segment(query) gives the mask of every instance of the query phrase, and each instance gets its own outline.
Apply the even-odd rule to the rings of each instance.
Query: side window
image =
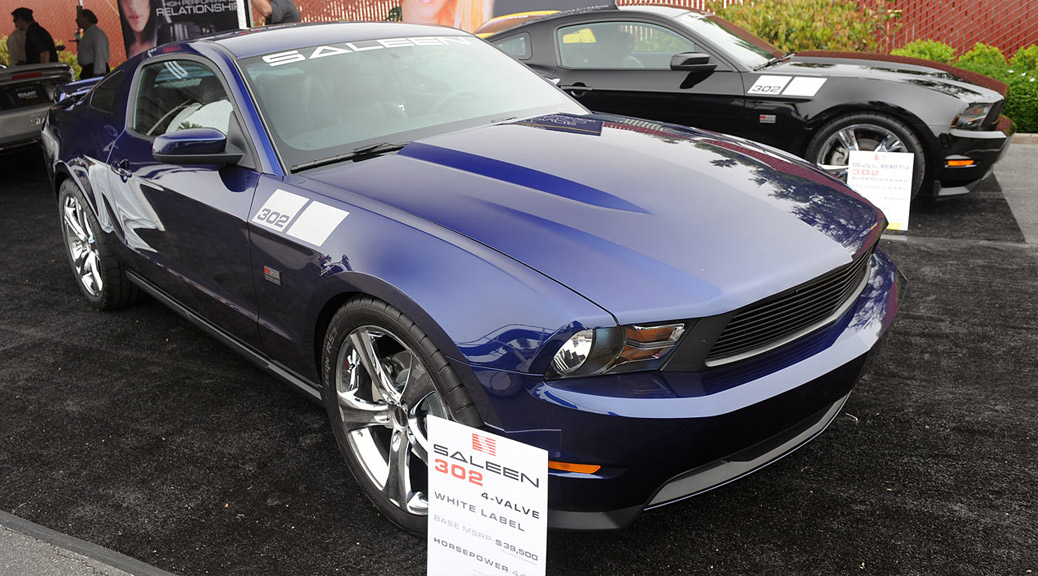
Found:
[[[494,43],[497,48],[514,58],[520,60],[528,60],[532,55],[530,38],[528,33],[523,33],[500,40]]]
[[[199,62],[188,60],[167,60],[142,67],[136,96],[133,129],[140,134],[156,136],[188,128],[207,127],[217,129],[227,135],[232,111],[232,107],[220,79],[212,69]]]
[[[124,77],[123,71],[119,70],[109,76],[101,81],[93,88],[90,98],[90,106],[100,111],[110,114],[114,112],[117,100],[117,96]]]
[[[557,32],[557,42],[562,66],[569,68],[604,69],[638,69],[669,70],[672,54],[695,51],[692,41],[664,27],[639,22],[601,22],[560,28]]]

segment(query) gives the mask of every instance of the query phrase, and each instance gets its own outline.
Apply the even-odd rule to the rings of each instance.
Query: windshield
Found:
[[[269,54],[239,61],[258,108],[286,167],[312,165],[378,143],[400,144],[423,137],[482,124],[559,112],[583,114],[586,110],[524,66],[477,38],[462,35],[412,38],[396,38],[342,43]]]
[[[748,68],[752,69],[765,64],[773,58],[783,56],[782,52],[761,39],[720,18],[691,12],[684,12],[675,18],[676,21],[691,29],[719,49],[724,51]]]

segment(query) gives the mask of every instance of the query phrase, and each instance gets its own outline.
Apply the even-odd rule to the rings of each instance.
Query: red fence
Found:
[[[860,5],[873,5],[879,8],[901,10],[901,30],[880,42],[882,46],[892,49],[899,48],[914,40],[937,40],[952,46],[959,56],[973,47],[977,42],[996,46],[1009,58],[1019,49],[1038,43],[1038,0],[895,0],[889,3],[884,0],[859,0]],[[621,5],[642,5],[663,3],[695,9],[702,9],[704,0],[618,0]]]
[[[902,11],[901,30],[881,44],[886,47],[898,48],[915,39],[939,40],[953,46],[960,55],[979,42],[996,46],[1009,58],[1017,49],[1038,43],[1038,0],[894,0],[890,5],[880,0],[858,0],[864,3],[879,3]],[[385,20],[391,9],[399,5],[399,0],[296,0],[304,21],[347,20]],[[31,7],[37,20],[52,33],[57,43],[64,43],[71,50],[75,50],[69,41],[74,31],[75,3],[70,0],[4,0],[6,27],[0,28],[0,34],[6,35],[14,28],[8,13],[18,5]],[[99,18],[101,27],[110,38],[113,65],[125,60],[118,11],[118,0],[84,0],[84,7],[93,10]],[[619,4],[668,4],[701,9],[704,0],[619,0]],[[254,21],[260,21],[254,12]]]
[[[917,39],[929,39],[938,40],[953,46],[960,55],[979,42],[999,47],[1008,59],[1018,50],[1038,43],[1038,2],[1030,0],[899,0],[895,4],[902,12],[902,30],[893,37],[893,47],[898,47]]]

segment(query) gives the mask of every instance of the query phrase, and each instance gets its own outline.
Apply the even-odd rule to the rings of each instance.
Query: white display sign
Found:
[[[914,155],[910,153],[876,152],[872,151],[851,151],[848,166],[847,182],[849,186],[883,211],[887,218],[891,230],[908,230],[913,176]]]
[[[429,575],[498,575],[525,576],[544,575],[546,568],[547,512],[547,451],[447,420],[430,416],[427,421],[429,442],[429,469],[428,492],[429,510],[427,571]]]

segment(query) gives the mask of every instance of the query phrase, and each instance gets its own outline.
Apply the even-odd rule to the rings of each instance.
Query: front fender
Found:
[[[276,346],[279,357],[288,357],[289,367],[319,383],[319,352],[329,317],[348,299],[361,294],[373,296],[393,305],[417,324],[461,373],[474,366],[524,373],[542,373],[565,337],[578,328],[616,325],[611,315],[578,294],[522,264],[472,240],[401,211],[360,198],[350,204],[309,192],[308,196],[348,214],[320,246],[300,242],[267,226],[253,226],[252,237],[261,338],[269,352]],[[285,298],[306,302],[300,315],[300,305],[284,306]],[[253,211],[258,212],[266,200],[261,192]],[[475,377],[462,375],[465,382],[476,382]]]

